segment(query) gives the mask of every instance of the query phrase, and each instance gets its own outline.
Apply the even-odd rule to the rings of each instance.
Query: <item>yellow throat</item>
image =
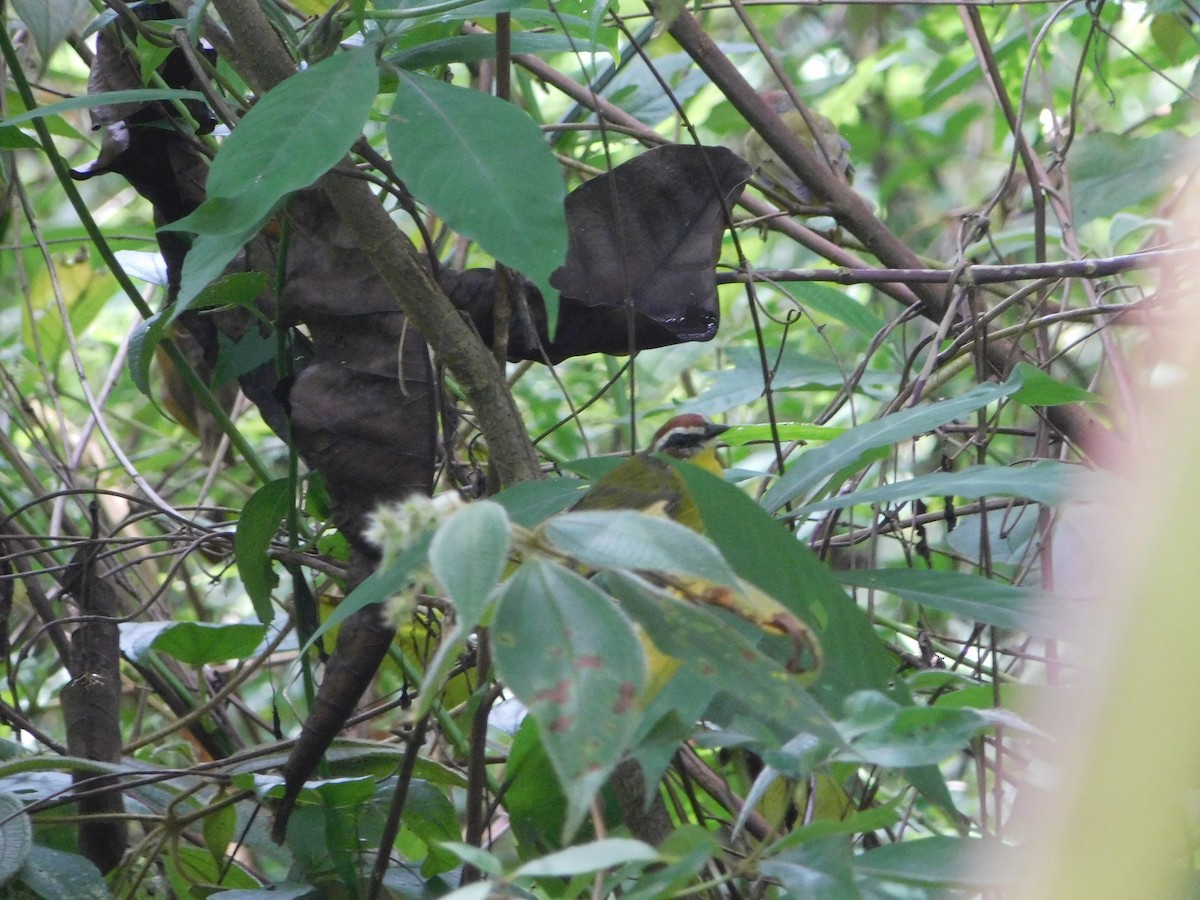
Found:
[[[633,509],[648,511],[657,510],[697,531],[704,531],[703,520],[682,478],[670,465],[654,455],[658,453],[696,465],[721,478],[723,468],[716,454],[720,434],[727,430],[726,426],[716,424],[697,414],[684,414],[671,419],[657,431],[648,451],[634,455],[600,478],[576,506],[578,510]]]

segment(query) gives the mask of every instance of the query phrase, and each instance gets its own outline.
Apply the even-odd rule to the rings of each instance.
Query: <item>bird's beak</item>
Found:
[[[718,436],[728,430],[730,426],[721,424],[712,423],[708,423],[705,432],[705,438],[708,439]],[[721,446],[725,446],[723,442]]]

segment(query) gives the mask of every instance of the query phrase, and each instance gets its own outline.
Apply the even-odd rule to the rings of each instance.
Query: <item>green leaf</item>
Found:
[[[639,840],[624,838],[608,838],[571,847],[529,862],[521,866],[513,873],[514,877],[569,877],[633,863],[651,864],[659,861],[661,857],[655,849]]]
[[[567,513],[552,518],[543,526],[543,533],[560,550],[591,567],[652,571],[688,575],[729,586],[736,586],[737,579],[713,544],[698,533],[668,518],[630,510],[598,510]]]
[[[497,878],[503,877],[503,865],[494,855],[480,848],[470,845],[455,841],[445,841],[440,845],[469,865],[473,866],[482,872]],[[487,897],[491,889],[489,885],[484,884],[485,890],[482,896]]]
[[[466,506],[440,526],[430,542],[428,558],[435,577],[453,601],[459,616],[473,627],[483,616],[488,599],[500,578],[506,563],[509,546],[509,523],[504,507],[492,502],[480,501]]]
[[[105,881],[96,866],[85,858],[75,854],[40,846],[33,846],[19,874],[19,881],[42,898],[71,898],[71,900],[107,900],[111,896]]]
[[[86,20],[83,16],[91,10],[87,0],[13,0],[12,7],[33,36],[44,68],[48,65],[53,53],[71,32],[81,27]]]
[[[825,713],[805,688],[800,677],[787,672],[784,666],[758,649],[724,620],[697,606],[683,601],[626,572],[612,571],[601,576],[602,582],[621,602],[622,607],[645,631],[647,636],[660,652],[674,659],[686,674],[686,681],[699,681],[718,691],[734,691],[743,712],[760,720],[775,723],[788,733],[808,731],[829,744],[839,739]]]
[[[17,149],[41,149],[41,145],[38,140],[11,126],[0,126],[0,149],[12,150]]]
[[[292,502],[291,489],[287,478],[267,482],[247,500],[235,531],[234,548],[239,575],[250,598],[256,614],[262,623],[269,624],[275,615],[270,596],[278,581],[267,552]]]
[[[497,671],[506,685],[528,708],[538,722],[541,739],[567,797],[568,809],[564,835],[574,835],[587,813],[589,805],[628,746],[641,720],[640,700],[646,677],[646,661],[634,628],[613,600],[591,583],[561,565],[533,559],[522,565],[506,586],[495,615],[491,634]]]
[[[496,54],[496,37],[490,34],[470,34],[423,43],[399,52],[388,60],[403,69],[422,69],[454,62],[475,62],[494,58]],[[511,35],[511,52],[514,56],[518,54],[551,54],[571,52],[577,44],[565,35],[533,32],[516,32]]]
[[[1005,854],[1010,863],[1015,863],[1013,848],[1003,846],[997,841],[941,836],[935,836],[905,842],[889,844],[869,851],[855,858],[853,867],[857,873],[887,880],[936,887],[971,885],[981,888],[992,888],[1011,883],[1018,878],[1019,867],[1013,864],[985,868],[977,864],[985,854]]]
[[[267,276],[259,272],[236,272],[224,276],[216,280],[197,295],[190,305],[191,309],[203,309],[233,306],[251,307],[267,284]],[[179,317],[179,313],[172,307],[172,322]]]
[[[0,793],[0,854],[0,885],[8,883],[25,864],[32,847],[32,826],[21,799],[9,793]]]
[[[1022,380],[1022,387],[1011,396],[1014,401],[1027,406],[1053,406],[1079,402],[1101,402],[1103,398],[1096,394],[1079,387],[1056,380],[1040,369],[1026,362],[1020,362],[1013,372]]]
[[[856,427],[822,447],[812,449],[800,456],[782,478],[768,490],[761,503],[768,511],[773,512],[815,489],[823,480],[848,467],[854,466],[870,452],[928,432],[1016,392],[1021,386],[1019,375],[1015,373],[1004,384],[988,383],[979,385],[960,397],[904,410]]]
[[[226,857],[229,845],[233,840],[237,823],[237,810],[235,805],[230,804],[217,808],[203,818],[202,827],[205,845],[216,862],[223,862]],[[214,799],[213,806],[217,807],[226,796],[224,791],[219,791]]]
[[[590,488],[591,481],[564,477],[522,482],[502,491],[491,499],[505,507],[511,520],[525,528],[531,528],[555,514],[576,504]]]
[[[800,541],[741,490],[697,466],[681,463],[676,466],[700,509],[708,534],[737,573],[775,598],[816,631],[824,652],[824,666],[812,692],[827,710],[839,715],[845,698],[859,689],[878,689],[903,702],[912,703],[905,685],[894,683],[894,662],[890,654],[865,614],[838,584],[830,570]],[[939,769],[931,766],[905,771],[910,783],[949,813],[958,815]]]
[[[685,887],[711,860],[722,852],[721,845],[714,835],[702,826],[691,824],[685,824],[676,828],[657,849],[665,862],[649,871],[640,872],[634,884],[622,885],[621,895],[624,900],[657,900],[686,894]]]
[[[1043,459],[1026,466],[1004,466],[984,465],[972,466],[958,472],[938,472],[876,488],[844,494],[800,507],[794,514],[803,516],[815,511],[846,508],[862,504],[891,503],[927,497],[952,496],[970,498],[989,496],[1023,497],[1046,505],[1056,505],[1067,499],[1077,487],[1075,478],[1086,473],[1081,467],[1055,460]]]
[[[128,356],[128,366],[131,379],[139,391],[147,397],[153,397],[150,383],[150,367],[154,358],[154,352],[163,339],[164,330],[166,325],[166,315],[161,312],[137,323],[130,337]]]
[[[752,348],[736,348],[727,351],[733,366],[713,373],[708,387],[687,404],[688,411],[712,416],[759,400],[763,394],[763,376],[758,353]],[[833,362],[797,353],[790,353],[778,362],[773,374],[771,385],[773,391],[799,391],[839,387],[845,382],[846,372]],[[891,373],[868,371],[863,378],[866,384],[893,384],[897,378]]]
[[[556,850],[562,846],[562,835],[566,812],[566,800],[538,734],[537,724],[532,717],[525,717],[513,738],[505,768],[505,776],[507,787],[503,794],[503,804],[523,855],[531,848]]]
[[[317,890],[310,885],[300,885],[292,883],[278,883],[267,889],[232,890],[216,892],[208,895],[208,900],[311,900],[317,896]]]
[[[789,291],[801,305],[811,310],[839,321],[865,336],[872,338],[887,326],[885,320],[870,310],[867,305],[852,298],[845,291],[822,284],[806,282],[789,285]]]
[[[207,286],[220,276],[250,238],[261,229],[266,220],[265,216],[245,225],[240,231],[215,234],[200,234],[193,241],[184,261],[179,292],[170,314],[176,317],[186,311]]]
[[[850,570],[837,572],[838,579],[845,584],[884,591],[898,597],[985,624],[1047,637],[1064,637],[1070,630],[1069,624],[1061,619],[1050,605],[1042,602],[1034,592],[995,580],[963,572],[896,568],[869,570]]]
[[[310,185],[340,161],[358,136],[368,116],[378,88],[378,77],[373,54],[361,49],[339,53],[293,75],[268,92],[237,125],[221,147],[208,173],[206,201],[188,216],[162,228],[204,234],[240,233],[248,223],[264,220],[285,195]]]
[[[0,127],[8,126],[72,110],[124,103],[136,103],[177,99],[181,100],[190,99],[202,101],[206,99],[201,92],[189,90],[147,88],[141,89],[115,91],[81,96],[43,106],[8,118],[0,122]]]
[[[387,122],[388,141],[397,173],[418,199],[427,204],[456,232],[475,241],[499,261],[522,273],[537,285],[550,307],[557,295],[549,283],[549,275],[562,264],[566,253],[565,190],[559,167],[537,126],[520,108],[479,91],[465,89],[407,72],[401,72],[395,102]]]
[[[1174,181],[1180,168],[1193,151],[1194,143],[1171,131],[1165,131],[1144,137],[1107,133],[1083,134],[1075,141],[1067,161],[1072,187],[1076,226],[1133,208],[1163,191]]]
[[[455,867],[457,857],[442,848],[442,843],[460,836],[461,832],[455,807],[444,791],[425,781],[414,780],[409,787],[404,806],[404,826],[427,845],[428,854],[421,870],[426,878],[449,871]]]
[[[838,724],[851,749],[840,754],[841,759],[899,768],[938,764],[948,757],[962,750],[974,735],[987,726],[987,720],[975,710],[948,708],[937,706],[901,706],[877,691],[864,691],[850,697],[846,703],[847,718]]]
[[[863,896],[855,883],[851,867],[853,859],[850,838],[841,836],[829,836],[811,840],[774,858],[764,860],[761,869],[763,875],[779,883],[786,896],[803,897],[807,900],[859,900]]]
[[[194,622],[176,622],[167,624],[152,641],[151,648],[162,652],[182,662],[192,665],[201,665],[226,661],[247,659],[261,643],[266,631],[265,626],[247,623],[217,624]]]
[[[266,94],[244,117],[223,144],[210,169],[207,182],[208,199],[191,214],[159,230],[193,231],[199,234],[185,260],[181,286],[176,305],[181,313],[213,281],[272,213],[277,203],[289,193],[306,187],[339,162],[356,139],[369,113],[379,84],[373,54],[363,49],[339,53],[291,76]]]

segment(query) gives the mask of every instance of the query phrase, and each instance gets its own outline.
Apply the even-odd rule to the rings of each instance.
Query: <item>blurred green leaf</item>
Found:
[[[763,497],[763,505],[769,512],[773,512],[813,491],[822,481],[845,468],[854,466],[869,453],[925,433],[1016,392],[1022,386],[1019,376],[1015,373],[1006,383],[983,383],[962,396],[893,413],[878,420],[857,426],[824,446],[812,449],[800,456]]]
[[[1030,590],[973,574],[951,571],[894,568],[869,570],[846,570],[838,573],[837,578],[846,584],[883,591],[913,602],[964,617],[968,620],[1003,628],[1009,628],[1044,637],[1068,635],[1071,627],[1055,606],[1047,603]]]
[[[627,838],[609,838],[579,845],[556,852],[524,864],[513,873],[514,877],[566,877],[594,872],[631,863],[653,864],[661,860],[658,851],[643,842]]]
[[[563,552],[591,567],[657,571],[701,578],[721,585],[736,586],[737,579],[713,544],[696,532],[668,518],[630,510],[590,510],[563,514],[550,519],[543,527],[544,535]]]
[[[985,465],[971,466],[957,472],[937,472],[880,487],[843,494],[800,507],[792,515],[803,516],[813,512],[831,509],[842,509],[862,504],[891,503],[922,498],[947,496],[969,498],[992,496],[1023,497],[1046,505],[1057,505],[1079,491],[1076,479],[1087,472],[1080,467],[1056,460],[1043,459],[1024,466],[1001,466]]]
[[[509,547],[508,518],[503,506],[487,501],[480,501],[466,506],[441,525],[431,539],[428,552],[428,559],[435,576],[454,602],[459,615],[472,627],[481,620],[486,604],[504,569]]]

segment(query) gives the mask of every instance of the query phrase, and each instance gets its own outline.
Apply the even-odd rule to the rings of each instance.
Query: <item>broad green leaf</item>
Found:
[[[94,864],[80,855],[35,845],[31,849],[28,857],[19,874],[20,882],[41,897],[71,898],[71,900],[107,900],[111,895],[101,874]]]
[[[728,355],[734,366],[712,373],[709,386],[687,404],[688,411],[711,416],[759,400],[763,394],[763,373],[757,352],[751,348],[735,348],[728,350]],[[846,381],[846,372],[836,364],[825,359],[791,353],[779,361],[773,374],[771,385],[773,391],[797,391],[840,387]],[[885,385],[894,383],[896,379],[893,374],[868,370],[864,377],[864,383],[870,385]]]
[[[148,88],[146,89],[125,90],[78,96],[70,99],[39,107],[10,117],[0,122],[0,127],[15,125],[24,122],[72,110],[124,103],[137,103],[164,100],[183,99],[206,100],[201,92],[188,90]]]
[[[150,367],[154,358],[155,349],[162,342],[166,321],[165,313],[161,312],[137,323],[130,337],[128,356],[128,366],[131,380],[141,393],[149,398],[153,395],[150,383]]]
[[[846,584],[883,591],[904,599],[985,624],[1047,637],[1065,636],[1070,630],[1069,624],[1061,619],[1054,609],[1029,590],[964,572],[896,568],[869,570],[845,570],[837,573],[838,580]]]
[[[461,88],[408,72],[401,72],[395,102],[387,123],[388,142],[397,173],[418,199],[432,208],[454,231],[479,243],[485,251],[535,282],[551,309],[558,294],[549,285],[549,275],[562,264],[566,253],[565,190],[559,167],[535,122],[516,106],[478,91]]]
[[[1067,167],[1071,177],[1076,226],[1126,210],[1150,199],[1168,187],[1177,178],[1177,171],[1194,150],[1194,140],[1185,140],[1173,131],[1163,131],[1144,137],[1107,133],[1091,133],[1082,135],[1075,141],[1067,161]]]
[[[266,94],[244,117],[223,144],[210,169],[207,182],[208,199],[189,216],[165,226],[163,230],[193,231],[199,235],[186,257],[177,307],[182,311],[215,279],[287,194],[309,186],[340,160],[359,135],[374,100],[379,81],[373,55],[363,49],[339,53],[291,76]]]
[[[0,885],[9,882],[25,863],[32,847],[32,826],[21,799],[9,793],[0,793],[0,851]]]
[[[531,528],[578,502],[590,488],[592,481],[564,477],[522,482],[500,492],[492,499],[505,508],[511,520],[525,528]]]
[[[267,285],[267,276],[259,272],[237,272],[222,276],[200,292],[190,305],[191,309],[203,309],[233,306],[250,307]],[[179,317],[179,313],[173,309],[171,319],[175,320]]]
[[[642,628],[659,652],[671,658],[687,675],[678,677],[701,682],[718,691],[735,692],[742,713],[762,721],[775,723],[788,733],[806,731],[831,744],[839,739],[827,716],[805,688],[800,677],[787,672],[781,663],[763,653],[724,620],[695,605],[681,600],[628,573],[613,571],[601,576],[604,585],[621,601],[622,607]]]
[[[623,754],[641,721],[640,701],[646,677],[644,652],[632,625],[613,600],[588,581],[560,565],[539,559],[524,563],[508,583],[498,605],[491,633],[496,668],[504,684],[524,703],[538,722],[541,739],[567,797],[568,809],[564,835],[574,835],[586,815],[593,798]]]
[[[474,62],[494,58],[496,53],[496,37],[490,34],[469,34],[420,44],[401,51],[387,60],[402,68],[419,69],[456,62]],[[516,32],[511,35],[511,54],[551,54],[571,52],[577,44],[565,35],[533,32]]]
[[[1007,466],[985,465],[972,466],[957,472],[938,472],[876,488],[840,495],[800,507],[794,514],[802,516],[815,511],[846,508],[862,504],[891,503],[929,497],[951,496],[970,498],[989,496],[1023,497],[1046,505],[1057,505],[1069,497],[1076,486],[1075,479],[1085,471],[1077,466],[1055,460],[1043,459],[1026,466]]]
[[[807,451],[793,463],[786,474],[768,490],[762,501],[764,508],[772,512],[812,491],[823,481],[841,470],[854,465],[870,452],[928,432],[1016,392],[1021,386],[1021,379],[1015,373],[1005,384],[984,383],[959,397],[898,412],[853,428],[824,446]]]
[[[220,862],[225,859],[230,844],[234,838],[237,822],[237,809],[235,805],[231,804],[217,808],[203,818],[202,829],[205,845],[214,859]],[[223,791],[219,791],[212,805],[216,807],[226,796]]]
[[[499,580],[505,566],[509,547],[508,519],[503,506],[487,501],[481,501],[465,506],[439,527],[429,545],[428,560],[435,576],[453,601],[460,618],[471,628],[480,621],[489,597]]]
[[[527,855],[531,848],[556,850],[562,846],[562,836],[566,813],[566,798],[553,772],[553,768],[541,742],[535,720],[527,716],[522,722],[513,738],[505,768],[507,788],[503,794],[503,804],[523,855]]]
[[[43,67],[47,66],[53,53],[71,32],[81,27],[87,21],[84,15],[90,12],[90,4],[85,0],[12,0],[12,8],[33,35]]]
[[[707,524],[705,530],[737,573],[778,600],[816,631],[824,652],[824,669],[811,691],[827,710],[840,715],[843,699],[860,689],[878,689],[907,704],[912,702],[905,686],[894,682],[894,662],[865,614],[838,584],[830,570],[800,541],[742,491],[698,467],[686,464],[676,465]],[[905,774],[915,787],[944,809],[958,815],[939,769],[932,766],[908,770]]]
[[[1011,396],[1014,401],[1029,406],[1052,406],[1078,402],[1099,402],[1103,399],[1098,395],[1085,389],[1056,380],[1040,369],[1028,363],[1022,362],[1017,365],[1015,372],[1022,380],[1022,387]]]
[[[179,292],[170,312],[173,317],[177,317],[189,308],[192,302],[202,293],[204,289],[220,276],[250,238],[260,230],[266,220],[265,216],[246,224],[241,230],[227,233],[200,234],[195,237],[184,261]]]
[[[256,614],[262,623],[268,624],[274,619],[274,609],[270,595],[278,582],[267,550],[276,535],[292,501],[291,491],[288,479],[284,478],[269,482],[257,490],[246,502],[235,532],[234,549],[239,575],[250,598]]]
[[[655,849],[639,840],[624,838],[608,838],[567,848],[522,865],[513,873],[514,877],[569,877],[633,863],[648,864],[658,862],[661,857]]]
[[[486,616],[490,600],[506,565],[509,546],[509,525],[507,513],[502,505],[488,501],[480,501],[465,507],[440,526],[429,543],[428,558],[435,576],[454,602],[458,614],[451,629],[444,633],[437,649],[427,664],[417,702],[416,715],[424,715],[441,696],[441,687],[474,629]]]
[[[599,568],[657,571],[700,578],[719,584],[736,586],[737,579],[712,543],[696,532],[666,517],[650,515],[632,510],[598,510],[567,513],[551,518],[543,527],[543,533],[559,549],[588,566]]]
[[[427,782],[414,779],[409,786],[404,805],[404,826],[427,845],[428,854],[421,868],[422,873],[426,878],[452,870],[457,863],[457,857],[441,847],[443,842],[456,839],[462,834],[454,805],[444,791]]]
[[[1019,877],[1020,868],[1016,864],[1016,852],[994,841],[946,836],[936,836],[882,846],[855,857],[854,872],[892,881],[945,888],[968,885],[980,888],[992,888],[1011,883]],[[977,864],[983,857],[985,847],[989,855],[1010,851],[1006,856],[1010,864],[985,868]]]
[[[683,824],[675,829],[657,848],[665,863],[638,874],[636,883],[622,885],[621,895],[624,900],[654,900],[686,894],[684,889],[712,858],[723,852],[720,843],[713,834],[703,827],[695,824]]]
[[[488,900],[492,895],[493,885],[487,881],[479,881],[459,888],[447,894],[442,895],[440,900]],[[488,858],[495,859],[491,855],[482,850],[478,852]],[[495,877],[500,878],[502,870],[495,873]],[[467,860],[471,865],[476,864]],[[486,871],[477,865],[482,871]],[[469,845],[459,845],[465,847]]]
[[[293,75],[268,92],[235,127],[213,161],[207,180],[207,200],[190,215],[163,228],[204,234],[240,233],[248,223],[264,220],[285,195],[310,185],[340,161],[358,136],[368,116],[379,85],[373,54],[361,49],[338,53]]]
[[[162,864],[171,889],[175,896],[188,896],[191,886],[199,883],[222,886],[233,889],[257,889],[259,883],[235,863],[230,864],[228,860],[217,861],[204,849],[187,845],[181,842],[162,855]]]
[[[976,710],[948,708],[937,706],[901,706],[882,694],[874,691],[863,691],[847,699],[846,706],[847,718],[837,724],[850,748],[839,754],[843,759],[896,768],[907,768],[937,764],[963,749],[974,735],[987,726],[987,721]]]
[[[0,149],[10,150],[21,149],[40,149],[41,145],[38,140],[24,133],[14,126],[0,126]]]
[[[157,650],[189,665],[201,665],[232,660],[240,660],[248,658],[260,644],[265,633],[265,626],[247,623],[215,624],[185,621],[166,623],[125,623],[121,624],[122,644],[126,643],[125,636],[128,630],[132,640],[136,640],[140,633],[126,629],[128,625],[145,624],[155,626],[161,624],[165,625],[150,642],[149,649]]]
[[[208,900],[309,900],[316,895],[316,889],[309,885],[300,885],[287,882],[274,884],[270,889],[257,889],[220,891],[208,895]]]
[[[763,875],[779,883],[785,895],[810,900],[859,900],[863,896],[856,885],[852,871],[853,855],[849,836],[833,835],[814,839],[793,847],[774,857],[763,861],[761,869]]]
[[[470,845],[455,841],[445,841],[440,845],[466,863],[473,866],[482,872],[497,878],[501,877],[503,873],[503,865],[495,856],[480,848]],[[483,884],[486,889],[481,896],[486,897],[490,891],[490,886]]]
[[[794,285],[788,285],[788,290],[802,306],[843,323],[866,337],[873,337],[887,326],[885,320],[870,310],[867,305],[850,297],[844,290],[817,283],[801,282]]]

